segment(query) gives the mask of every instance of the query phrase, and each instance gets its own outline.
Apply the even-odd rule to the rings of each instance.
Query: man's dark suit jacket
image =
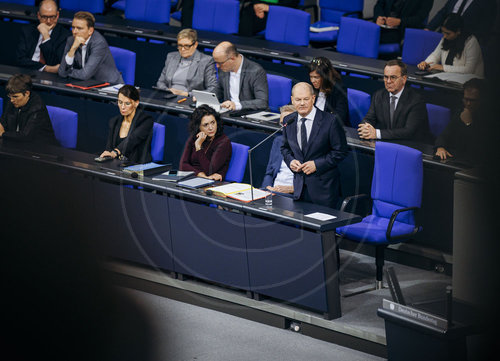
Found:
[[[81,47],[76,51],[72,66],[67,65],[65,58],[74,41],[73,35],[67,39],[66,45],[59,69],[58,74],[62,77],[70,77],[82,80],[95,80],[115,84],[120,83],[124,83],[122,76],[118,70],[108,45],[104,37],[99,32],[94,31],[87,45],[85,65],[82,69],[82,52]]]
[[[239,99],[243,109],[264,110],[268,108],[268,86],[266,73],[260,65],[246,58],[244,58],[241,71]],[[230,73],[221,71],[219,70],[218,74],[219,80],[217,95],[221,102],[231,99],[229,85]]]
[[[325,107],[323,111],[334,114],[338,117],[342,125],[350,126],[348,118],[349,113],[348,108],[347,91],[342,85],[337,82],[334,86],[332,90],[326,97]],[[316,94],[316,102],[317,100],[317,92]]]
[[[496,14],[496,2],[493,0],[474,0],[468,7],[462,15],[464,22],[464,26],[466,30],[474,35],[475,35],[482,46],[492,32]],[[436,31],[442,25],[446,17],[453,12],[453,10],[458,0],[448,0],[445,4],[428,23],[427,28]]]
[[[116,148],[131,161],[135,163],[147,163],[152,161],[151,150],[151,144],[153,129],[153,118],[149,115],[137,109],[136,113],[132,121],[127,137],[122,140],[119,137],[119,131],[124,117],[121,114],[110,119],[108,137],[106,146],[106,150],[111,151]]]
[[[400,0],[403,1],[400,15],[401,23],[399,28],[403,37],[405,27],[406,28],[423,28],[425,24],[425,21],[433,5],[433,0],[421,0],[417,1],[413,0]],[[390,16],[391,10],[395,0],[378,0],[374,8],[373,17],[375,21],[379,16],[383,16],[387,17]]]
[[[316,113],[309,138],[307,148],[304,153],[300,148],[297,139],[297,127],[302,124],[297,121],[298,115],[297,111],[285,117],[284,123],[288,123],[292,119],[296,120],[284,129],[284,139],[281,151],[286,164],[290,167],[290,162],[295,159],[303,163],[311,160],[315,162],[316,172],[308,175],[302,172],[298,173],[294,173],[294,193],[293,197],[295,200],[299,199],[302,193],[304,185],[307,186],[309,195],[314,203],[323,205],[334,208],[338,206],[340,198],[340,174],[338,168],[338,164],[347,156],[347,144],[344,129],[336,117],[331,114],[316,109]]]
[[[283,143],[283,136],[279,135],[274,139],[270,153],[268,162],[261,188],[265,188],[268,186],[273,186],[274,180],[279,172],[283,158],[281,151],[281,147]]]
[[[17,60],[17,65],[33,69],[41,69],[45,64],[31,60],[36,49],[40,34],[36,25],[26,25],[21,28],[21,32],[17,50],[16,52]],[[60,64],[63,56],[66,39],[71,35],[70,31],[58,23],[52,31],[49,40],[41,44],[40,48],[46,63],[46,65],[55,65]]]
[[[394,116],[393,124],[391,127],[390,116],[390,104],[389,93],[385,88],[377,91],[372,95],[371,104],[369,109],[364,119],[374,127],[380,130],[382,139],[397,139],[412,140],[427,143],[431,141],[426,106],[418,92],[409,86],[405,86],[402,94],[398,101]]]
[[[15,108],[10,101],[5,104],[4,112],[0,118],[0,122],[4,128],[3,138],[15,140],[54,145],[58,145],[47,109],[44,102],[38,94],[31,92],[28,102],[22,108]],[[19,131],[16,130],[19,123]]]

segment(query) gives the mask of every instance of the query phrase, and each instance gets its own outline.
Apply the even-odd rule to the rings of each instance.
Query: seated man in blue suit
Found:
[[[72,24],[72,29],[73,35],[67,39],[63,57],[58,72],[59,76],[64,77],[70,77],[82,80],[95,80],[101,82],[108,82],[113,84],[124,83],[122,76],[118,70],[108,45],[104,37],[94,29],[95,23],[95,18],[91,13],[83,11],[75,13]]]
[[[340,176],[338,165],[347,155],[347,144],[344,130],[341,124],[333,114],[324,112],[314,107],[315,97],[313,88],[310,84],[302,82],[295,85],[292,89],[291,100],[297,111],[285,117],[284,121],[288,124],[284,131],[284,140],[281,150],[285,162],[294,174],[294,199],[318,204],[334,208],[338,207],[340,203]]]
[[[279,135],[274,139],[269,156],[269,159],[261,188],[270,190],[274,192],[289,194],[293,194],[293,174],[284,161],[281,152],[281,146],[283,143],[283,135]],[[285,105],[280,108],[280,124],[283,124],[284,117],[296,111],[295,107],[292,105]]]

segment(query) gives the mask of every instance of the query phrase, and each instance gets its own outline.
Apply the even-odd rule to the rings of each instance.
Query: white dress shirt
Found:
[[[85,65],[85,60],[87,47],[88,43],[92,36],[92,34],[85,42],[82,46],[81,44],[82,50],[82,69]],[[65,58],[67,65],[71,66],[73,64],[74,58],[75,57],[69,57],[67,53],[65,57]]]
[[[404,90],[404,86],[397,94],[393,94],[389,92],[389,105],[390,107],[391,96],[395,96],[396,97],[395,102],[395,111],[396,111],[399,100],[399,99],[401,95]],[[381,134],[380,129],[376,129],[376,137],[377,139],[381,139]]]
[[[316,107],[321,110],[324,111],[324,110],[326,103],[326,94],[323,92],[319,92],[317,97],[315,107]]]
[[[313,106],[311,112],[304,117],[303,117],[299,114],[298,113],[297,130],[297,140],[300,147],[302,150],[301,138],[301,134],[302,118],[306,118],[305,127],[306,125],[307,139],[309,143],[310,132],[311,134],[312,127],[316,112],[316,107]]]
[[[289,169],[284,160],[282,160],[279,171],[277,174],[273,184],[273,188],[279,185],[286,186],[293,186],[293,181],[294,175],[290,169]]]
[[[230,100],[235,103],[235,109],[237,110],[241,110],[242,106],[239,99],[240,87],[241,72],[244,59],[243,55],[240,54],[241,57],[241,61],[240,66],[237,71],[238,72],[230,72],[229,86]]]
[[[462,14],[458,14],[458,15],[462,15],[467,9],[473,1],[473,0],[458,0],[454,7],[452,12],[455,13],[457,13],[460,7],[463,2],[464,1],[466,1],[466,3],[463,9]]]

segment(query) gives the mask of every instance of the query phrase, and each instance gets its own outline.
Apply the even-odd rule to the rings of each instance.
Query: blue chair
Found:
[[[136,53],[132,51],[120,48],[109,46],[111,52],[117,67],[117,68],[122,74],[125,84],[133,85],[135,81],[135,73],[136,57]]]
[[[194,3],[192,25],[194,29],[210,31],[227,34],[235,34],[238,32],[240,3],[236,0],[196,0]]]
[[[244,175],[248,157],[248,151],[250,148],[249,146],[233,142],[231,142],[232,148],[232,154],[230,162],[229,167],[224,180],[230,182],[241,182]]]
[[[75,11],[87,11],[93,13],[103,13],[104,9],[104,0],[60,0],[59,5],[61,9]]]
[[[431,133],[436,137],[438,137],[446,127],[450,120],[450,116],[451,112],[450,109],[442,106],[431,104],[426,104],[428,114],[429,126]]]
[[[309,40],[310,14],[304,11],[286,7],[278,6],[270,6],[269,9],[265,32],[265,40],[273,41],[300,46],[309,46]]]
[[[169,23],[170,19],[170,0],[126,0],[125,7],[125,18],[127,19],[150,22],[157,23]]]
[[[120,0],[113,3],[111,7],[118,10],[125,11],[126,4],[126,0]]]
[[[374,245],[376,250],[376,289],[381,289],[382,281],[385,249],[388,245],[402,242],[409,239],[422,229],[415,224],[415,217],[414,212],[420,207],[422,196],[423,174],[422,153],[415,149],[393,143],[377,142],[375,149],[375,162],[372,182],[371,197],[373,201],[372,214],[366,217],[359,223],[337,228],[337,232],[340,236],[353,241]],[[361,196],[353,196],[345,199],[340,210],[344,210],[349,201],[361,198]]]
[[[339,52],[371,58],[377,58],[379,53],[380,31],[380,27],[373,22],[347,17],[342,17],[341,20],[339,33],[337,41],[337,51]]]
[[[78,113],[63,108],[52,106],[47,106],[47,108],[54,132],[56,138],[59,142],[64,148],[76,148],[77,141],[78,125]]]
[[[151,146],[151,152],[152,158],[154,162],[163,161],[164,156],[165,136],[165,129],[166,129],[165,125],[155,122],[153,126],[153,132]]]
[[[310,26],[322,27],[326,27],[330,26],[339,27],[340,23],[341,17],[346,16],[361,18],[363,9],[364,1],[362,0],[319,0],[320,14],[320,20]],[[311,42],[324,43],[333,43],[337,40],[338,34],[338,30],[331,30],[333,31],[315,32],[310,31],[309,36]]]
[[[279,108],[284,105],[289,103],[291,98],[292,80],[288,78],[279,75],[267,74],[267,78],[269,91],[269,108],[274,112],[279,112]]]
[[[25,5],[32,6],[36,5],[35,4],[35,0],[12,0],[7,2],[19,4]]]
[[[359,124],[367,113],[370,106],[371,100],[371,95],[365,92],[359,90],[348,88],[347,90],[347,94],[349,113],[349,120],[352,128],[357,128]]]
[[[441,33],[419,29],[407,28],[405,32],[402,54],[402,61],[407,64],[416,65],[425,59],[436,48],[442,37]]]
[[[0,98],[0,115],[4,114],[3,113],[3,98]]]

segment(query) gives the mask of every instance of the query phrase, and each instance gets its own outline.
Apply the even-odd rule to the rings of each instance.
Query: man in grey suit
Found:
[[[72,28],[73,36],[68,38],[61,63],[58,72],[59,76],[64,77],[70,77],[83,80],[94,80],[116,84],[117,83],[124,83],[123,79],[117,68],[107,43],[103,36],[94,29],[95,19],[93,15],[88,12],[80,11],[75,14],[72,23]]]
[[[161,89],[167,89],[177,95],[186,96],[190,96],[192,90],[203,90],[214,93],[217,91],[217,81],[214,62],[211,57],[198,51],[197,32],[192,29],[182,29],[177,36],[177,44],[178,52],[169,52],[166,59],[165,65],[157,82],[157,87]]]
[[[417,91],[410,87],[405,86],[407,78],[407,67],[401,60],[391,60],[386,63],[384,70],[384,79],[385,89],[380,89],[373,94],[370,107],[363,121],[358,127],[358,133],[360,138],[365,139],[393,139],[412,140],[422,142],[431,142],[431,137],[428,124],[428,120],[426,107],[420,95]]]
[[[264,110],[268,108],[268,86],[266,74],[263,68],[258,64],[243,57],[232,43],[224,41],[217,45],[213,52],[213,58],[219,71],[219,82],[217,94],[219,98],[222,102],[221,106],[233,110],[239,110],[243,109],[254,110]]]

